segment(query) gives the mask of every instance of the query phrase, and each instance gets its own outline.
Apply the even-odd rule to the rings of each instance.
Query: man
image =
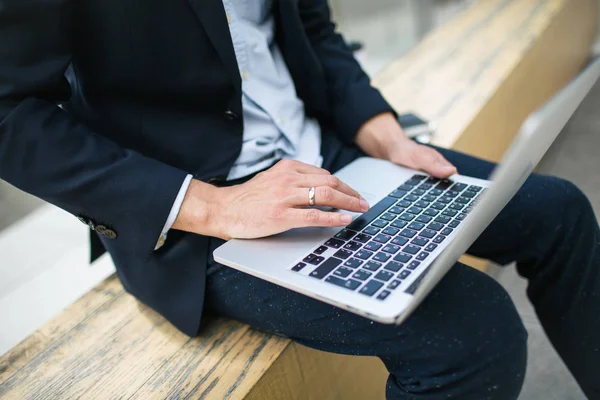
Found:
[[[456,172],[486,178],[494,165],[458,153],[422,146],[406,139],[392,111],[367,78],[334,28],[326,0],[3,0],[0,7],[0,178],[72,213],[93,230],[93,256],[98,256],[102,245],[110,252],[124,287],[189,335],[198,335],[202,312],[227,316],[287,336],[307,346],[331,352],[380,356],[390,372],[387,388],[388,398],[417,399],[508,399],[517,397],[524,377],[526,360],[526,332],[505,290],[485,275],[458,263],[409,320],[401,326],[379,324],[216,264],[210,254],[224,239],[260,237],[303,226],[343,226],[351,220],[343,213],[307,210],[309,188],[316,187],[316,204],[363,212],[369,207],[354,190],[329,174],[366,153],[444,178]],[[519,272],[530,280],[528,293],[552,342],[590,398],[600,396],[597,373],[600,369],[600,232],[588,200],[571,183],[535,174],[469,251],[503,264],[516,260]]]

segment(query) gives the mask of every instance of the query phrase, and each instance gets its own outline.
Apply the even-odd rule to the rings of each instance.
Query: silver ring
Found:
[[[311,187],[309,190],[308,194],[309,202],[309,206],[315,206],[315,187]]]

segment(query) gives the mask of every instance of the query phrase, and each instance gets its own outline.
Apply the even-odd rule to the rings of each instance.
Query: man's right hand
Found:
[[[333,227],[348,225],[352,220],[350,214],[324,211],[314,208],[307,208],[309,204],[309,189],[315,186],[315,205],[356,212],[366,212],[369,208],[367,202],[354,190],[324,169],[291,160],[283,160],[264,172],[260,173],[244,184],[220,188],[195,180],[191,184],[173,228],[224,239],[241,238],[247,239],[265,237],[295,228],[312,226]]]

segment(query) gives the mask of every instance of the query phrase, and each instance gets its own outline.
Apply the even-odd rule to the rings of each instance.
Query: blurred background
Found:
[[[0,322],[0,354],[2,354],[35,330],[40,325],[112,273],[113,267],[107,262],[91,267],[87,266],[87,228],[70,215],[24,193],[0,180]],[[357,56],[368,73],[374,77],[383,67],[412,49],[430,30],[452,18],[477,0],[331,0],[335,20],[348,41],[361,43],[362,47]],[[575,182],[587,193],[600,216],[600,163],[596,154],[600,146],[600,87],[597,87],[582,106],[544,159],[540,167],[541,172],[562,176]],[[530,333],[530,364],[522,399],[580,399],[584,398],[568,372],[549,344],[524,294],[525,282],[517,276],[512,268],[493,267],[488,271],[510,291]]]

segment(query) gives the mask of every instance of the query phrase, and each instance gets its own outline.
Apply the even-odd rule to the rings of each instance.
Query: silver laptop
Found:
[[[400,167],[389,162],[370,158],[360,158],[336,173],[339,178],[361,193],[372,206],[366,214],[355,214],[353,222],[345,228],[309,228],[295,229],[272,237],[250,240],[232,240],[215,250],[214,257],[217,262],[257,277],[379,322],[400,324],[407,318],[512,198],[541,159],[600,76],[600,61],[596,61],[546,105],[528,118],[489,181],[458,175],[442,180],[429,177],[418,171]]]

